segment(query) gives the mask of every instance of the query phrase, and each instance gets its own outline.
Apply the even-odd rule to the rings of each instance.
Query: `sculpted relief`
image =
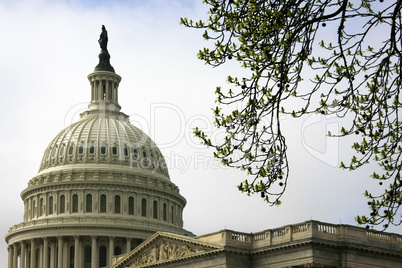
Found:
[[[130,267],[134,267],[166,260],[179,258],[184,257],[188,255],[205,251],[206,250],[200,249],[196,249],[189,246],[185,244],[172,243],[171,241],[163,241],[158,245],[154,245],[152,249],[144,253],[138,257],[133,262]]]

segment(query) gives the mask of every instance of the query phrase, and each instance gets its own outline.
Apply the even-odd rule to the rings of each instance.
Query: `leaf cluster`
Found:
[[[399,113],[401,108],[400,91],[402,82],[401,51],[401,0],[388,2],[369,0],[354,1],[342,0],[205,0],[204,3],[210,7],[207,21],[198,21],[182,18],[181,23],[188,27],[202,29],[204,38],[213,43],[213,47],[200,50],[198,55],[206,64],[216,67],[228,61],[237,61],[250,74],[243,77],[228,76],[227,80],[231,87],[226,93],[218,86],[215,93],[218,106],[213,109],[216,127],[225,129],[226,137],[220,142],[211,141],[203,131],[195,129],[194,134],[202,140],[204,144],[215,148],[215,157],[221,160],[224,165],[245,170],[252,178],[237,185],[239,190],[248,194],[258,193],[269,204],[278,205],[287,185],[289,167],[286,154],[287,147],[280,123],[280,114],[288,114],[294,117],[300,117],[312,113],[353,117],[352,124],[342,128],[341,133],[328,134],[334,136],[356,135],[361,139],[352,146],[356,153],[349,164],[341,163],[341,168],[353,170],[375,160],[383,170],[382,174],[373,173],[372,177],[381,184],[388,182],[389,186],[382,194],[376,195],[366,192],[365,196],[369,199],[370,216],[359,216],[355,219],[360,224],[374,225],[383,224],[385,229],[390,224],[401,224],[401,218],[395,218],[402,201],[400,172],[402,167],[401,150],[402,127]],[[285,101],[297,99],[302,106],[289,108]],[[230,113],[222,113],[222,106],[234,107]],[[334,39],[329,41],[323,38],[328,31]],[[385,38],[375,41],[379,29]],[[309,83],[309,89],[303,89],[305,78]]]

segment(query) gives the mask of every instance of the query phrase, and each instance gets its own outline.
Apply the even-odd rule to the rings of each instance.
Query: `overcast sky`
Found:
[[[248,197],[238,192],[236,185],[248,177],[242,172],[223,168],[212,157],[212,151],[199,145],[199,141],[193,138],[192,129],[196,126],[202,127],[214,137],[221,132],[213,127],[211,108],[215,106],[214,93],[216,85],[227,89],[226,76],[232,73],[241,73],[236,65],[213,69],[196,58],[197,51],[207,44],[202,38],[202,32],[179,25],[180,17],[206,18],[206,8],[201,4],[202,0],[176,0],[74,1],[40,1],[0,0],[0,91],[1,95],[0,170],[1,177],[0,198],[0,233],[3,238],[10,227],[23,221],[23,204],[19,193],[27,187],[27,182],[37,174],[42,155],[48,144],[61,130],[77,120],[79,112],[85,110],[91,96],[87,75],[92,72],[98,61],[99,46],[97,42],[103,23],[108,31],[111,62],[117,74],[122,76],[119,91],[119,100],[123,112],[131,116],[132,123],[141,128],[158,144],[169,165],[171,179],[180,189],[187,202],[184,212],[184,227],[198,235],[216,231],[226,228],[247,232],[255,232],[312,219],[338,224],[355,224],[354,217],[361,212],[367,212],[367,201],[362,194],[365,189],[379,189],[377,183],[368,178],[373,169],[369,167],[353,172],[343,171],[338,168],[341,159],[348,161],[351,151],[348,141],[325,138],[325,132],[341,127],[335,118],[310,117],[299,120],[283,117],[284,130],[289,148],[290,175],[287,188],[280,207],[270,207],[263,203],[259,195]],[[0,267],[6,267],[7,259],[6,242],[0,242]],[[401,232],[396,228],[390,228],[394,232]]]

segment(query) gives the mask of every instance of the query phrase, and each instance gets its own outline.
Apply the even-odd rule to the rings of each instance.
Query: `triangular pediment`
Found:
[[[145,267],[166,262],[185,260],[190,257],[192,258],[201,255],[209,254],[210,253],[223,250],[223,248],[217,245],[201,242],[193,238],[185,236],[162,232],[158,232],[145,241],[135,249],[125,256],[121,258],[112,266],[113,268],[140,267]]]

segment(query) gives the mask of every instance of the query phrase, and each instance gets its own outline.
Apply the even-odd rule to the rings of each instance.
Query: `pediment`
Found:
[[[189,257],[195,257],[198,255],[204,255],[218,250],[223,250],[223,248],[219,246],[202,242],[190,237],[168,233],[158,232],[152,236],[131,252],[119,260],[114,264],[113,268],[140,267],[145,267],[165,262],[178,261],[183,260]]]

